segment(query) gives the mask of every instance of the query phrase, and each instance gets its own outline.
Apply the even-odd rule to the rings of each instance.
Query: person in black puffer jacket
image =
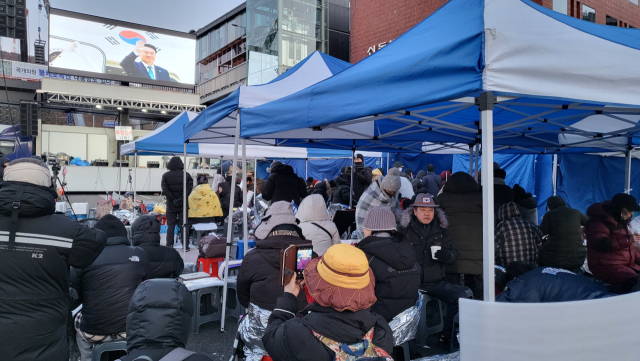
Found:
[[[436,201],[447,216],[449,224],[448,229],[451,236],[453,247],[460,253],[456,263],[447,267],[448,280],[453,283],[460,283],[463,274],[465,285],[471,288],[475,299],[483,300],[483,229],[482,196],[479,186],[472,176],[464,172],[457,172],[449,178],[440,195],[438,195]]]
[[[138,247],[131,247],[127,234],[127,230],[119,219],[112,215],[105,215],[95,224],[94,228],[105,232],[107,237],[107,245],[96,260],[88,267],[83,270],[74,270],[76,278],[71,280],[72,286],[76,291],[83,306],[82,310],[76,315],[75,322],[77,333],[76,337],[81,356],[81,361],[90,361],[93,344],[125,338],[127,309],[132,296],[136,288],[146,278],[148,263],[145,251]]]
[[[458,309],[458,299],[468,297],[466,293],[467,288],[458,284],[450,283],[445,281],[445,272],[446,266],[455,264],[459,254],[453,247],[449,233],[447,220],[444,213],[438,208],[431,194],[418,194],[411,207],[405,211],[401,220],[403,239],[413,246],[418,263],[422,266],[420,290],[447,303],[447,312],[444,322],[444,326],[439,343],[439,347],[448,349],[452,332],[453,321]],[[434,254],[431,248],[434,246],[440,247]]]
[[[304,180],[300,178],[294,173],[293,168],[278,161],[274,161],[269,169],[270,175],[264,183],[261,190],[262,192],[262,198],[273,203],[280,201],[293,202],[297,205],[299,205],[301,201],[306,195],[306,184]]]
[[[357,205],[358,202],[361,196],[372,183],[373,179],[372,168],[370,167],[365,167],[364,158],[362,154],[356,154],[356,158],[354,159],[354,163],[353,192],[354,193],[353,200],[353,206]],[[350,175],[349,173],[349,185],[350,183]]]
[[[69,267],[87,268],[99,255],[106,243],[106,237],[103,232],[87,228],[65,216],[55,214],[56,192],[51,186],[51,175],[45,163],[34,159],[24,158],[11,162],[4,172],[4,183],[0,191],[0,229],[4,231],[0,237],[0,334],[0,359],[16,361],[67,361],[69,357],[67,333],[67,323],[70,317],[69,308]],[[17,218],[15,224],[11,219],[15,210]],[[19,231],[20,237],[13,238]]]
[[[356,246],[364,251],[369,261],[369,265],[375,276],[375,294],[378,301],[372,306],[371,310],[385,318],[388,323],[397,315],[416,304],[420,282],[420,268],[416,260],[414,249],[410,243],[402,241],[402,237],[393,237],[396,230],[395,216],[388,206],[381,206],[373,208],[368,214],[362,227],[365,237]]]
[[[223,214],[223,218],[226,218],[229,214],[229,209],[231,194],[231,185],[226,181],[219,184],[218,188],[217,193],[219,199]],[[235,190],[233,208],[241,207],[243,199],[242,191],[238,185],[236,185]]]
[[[338,188],[333,192],[331,199],[331,203],[338,203],[343,204],[348,206],[350,201],[350,167],[343,167],[341,175],[335,178],[335,182]]]
[[[167,247],[173,247],[174,241],[174,232],[176,224],[182,224],[185,215],[183,215],[184,175],[184,165],[182,161],[179,157],[172,157],[167,166],[168,171],[163,174],[161,182],[162,191],[166,198],[167,235],[166,242]],[[186,173],[187,179],[186,194],[189,195],[193,187],[193,180],[190,174]],[[183,227],[180,227],[182,233]]]
[[[181,274],[184,269],[184,263],[182,258],[178,252],[173,248],[163,247],[160,244],[160,232],[161,224],[157,217],[152,215],[143,215],[134,221],[131,228],[132,244],[135,247],[140,247],[145,251],[149,265],[148,272],[145,279],[164,278],[176,278]]]
[[[317,182],[311,194],[317,194],[322,196],[325,202],[326,203],[327,203],[329,196],[330,192],[330,188],[331,188],[327,179],[323,180],[325,181],[321,181]]]
[[[578,210],[569,208],[561,197],[557,196],[552,196],[547,201],[547,206],[548,210],[543,217],[540,227],[543,235],[548,235],[548,237],[539,248],[539,265],[549,267],[561,268],[572,271],[580,269],[584,264],[587,254],[587,249],[584,243],[581,227],[586,226],[589,218]]]
[[[205,355],[184,350],[190,334],[191,321],[194,311],[194,307],[191,294],[185,286],[176,280],[158,279],[145,281],[138,286],[130,302],[127,320],[127,356],[122,357],[119,361],[158,361],[171,352],[184,352],[183,361],[212,361],[209,357]]]

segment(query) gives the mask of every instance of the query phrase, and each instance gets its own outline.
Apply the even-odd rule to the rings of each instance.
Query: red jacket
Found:
[[[590,218],[586,227],[586,231],[589,269],[595,277],[607,283],[620,287],[634,281],[640,271],[640,257],[633,246],[633,238],[627,226],[618,223],[603,207],[603,203],[598,203],[588,207],[587,214]]]

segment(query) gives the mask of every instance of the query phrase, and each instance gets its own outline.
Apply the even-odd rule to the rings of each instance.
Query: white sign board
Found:
[[[132,141],[133,139],[132,131],[132,127],[130,126],[116,126],[115,129],[116,140],[125,140]]]

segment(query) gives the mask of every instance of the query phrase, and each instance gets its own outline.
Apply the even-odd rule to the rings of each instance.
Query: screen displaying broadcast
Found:
[[[117,80],[173,86],[194,84],[196,39],[194,35],[138,25],[55,9],[51,9],[50,22],[49,65],[50,71],[74,75],[91,76]]]

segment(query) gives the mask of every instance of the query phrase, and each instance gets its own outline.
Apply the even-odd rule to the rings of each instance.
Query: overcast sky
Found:
[[[186,32],[198,29],[208,24],[245,1],[241,0],[110,0],[50,0],[51,7],[81,13],[167,29]],[[38,13],[38,0],[27,0],[27,7],[29,11],[29,47],[31,55],[33,55],[33,42],[38,36],[38,22],[41,28],[41,38],[48,41],[48,23],[43,13]]]

